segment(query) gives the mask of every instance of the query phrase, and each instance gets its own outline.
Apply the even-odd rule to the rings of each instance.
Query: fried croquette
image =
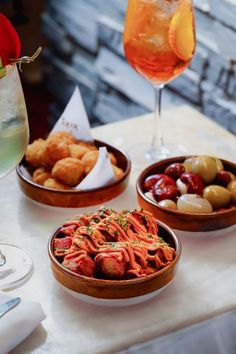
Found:
[[[52,177],[50,172],[44,168],[42,166],[41,168],[37,168],[34,172],[32,178],[33,182],[37,183],[38,184],[43,185],[46,180]]]
[[[70,156],[70,151],[68,145],[65,141],[59,141],[55,139],[50,140],[47,139],[44,144],[42,144],[39,150],[38,155],[39,160],[42,166],[49,168],[49,169],[53,167],[56,162],[60,160]]]
[[[36,183],[51,188],[64,190],[71,189],[79,184],[88,173],[92,170],[96,163],[99,155],[99,150],[94,144],[87,142],[77,140],[73,135],[66,131],[61,131],[51,134],[46,140],[42,139],[38,139],[29,145],[26,152],[26,159],[29,164],[36,168],[32,176],[32,180]],[[123,175],[123,171],[117,166],[117,160],[113,153],[109,153],[109,157],[117,180]]]
[[[88,148],[88,149],[93,151],[98,150],[96,146],[94,144],[83,141],[77,141],[77,145],[83,146],[87,148]]]
[[[90,151],[85,154],[82,158],[81,161],[83,162],[85,170],[85,173],[86,175],[92,170],[96,163],[99,155],[99,151],[98,150],[96,151]],[[108,152],[110,160],[113,165],[116,165],[117,161],[115,157],[112,153]]]
[[[84,175],[84,167],[83,163],[79,160],[71,157],[68,157],[57,162],[54,166],[52,170],[52,174],[53,178],[54,178],[60,182],[72,187],[75,186],[83,179]]]
[[[60,131],[53,133],[46,139],[49,140],[54,140],[63,141],[68,144],[73,144],[77,141],[75,137],[68,132],[66,131]]]
[[[28,145],[25,156],[27,162],[31,165],[35,167],[39,167],[41,165],[39,157],[39,152],[41,148],[45,141],[46,140],[40,139],[35,140],[35,141]]]
[[[64,184],[57,181],[57,180],[53,178],[50,178],[46,180],[43,185],[48,188],[63,190],[69,190],[72,189],[68,186]]]
[[[70,144],[69,147],[70,152],[70,156],[77,159],[81,159],[86,153],[90,151],[91,150],[87,147],[81,145],[75,144]]]
[[[112,165],[113,171],[115,175],[116,180],[120,179],[122,177],[124,173],[122,169],[115,165]]]

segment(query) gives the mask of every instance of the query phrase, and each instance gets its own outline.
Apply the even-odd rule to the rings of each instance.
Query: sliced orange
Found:
[[[141,3],[140,0],[129,0],[128,6],[126,14],[125,25],[124,38],[124,42],[126,43],[130,40],[131,40],[135,38],[140,34],[141,34],[145,31],[146,25],[150,22],[153,12],[154,8],[154,4],[151,4],[145,5],[145,3]]]
[[[178,58],[183,59],[181,60],[187,61],[191,59],[193,55],[195,48],[195,42],[194,23],[193,12],[188,8],[180,7],[178,11],[174,15],[171,21],[169,29],[169,43],[171,48]]]

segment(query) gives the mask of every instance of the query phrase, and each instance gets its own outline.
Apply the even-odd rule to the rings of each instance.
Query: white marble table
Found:
[[[25,284],[10,292],[14,295],[40,302],[47,315],[46,319],[26,340],[13,350],[14,354],[26,353],[43,354],[114,353],[136,343],[163,335],[236,308],[236,283],[235,279],[236,269],[236,234],[232,233],[224,237],[194,239],[181,236],[183,250],[181,262],[174,282],[157,297],[145,303],[125,308],[102,308],[80,302],[63,291],[57,284],[52,275],[47,254],[47,241],[53,230],[68,217],[80,212],[79,209],[60,209],[37,204],[28,199],[20,192],[14,172],[0,182],[0,210],[1,240],[8,240],[23,247],[33,257],[34,267],[33,275]],[[176,142],[184,142],[190,153],[197,154],[209,154],[232,160],[235,160],[236,142],[235,137],[199,113],[187,107],[164,112],[164,125],[167,129],[167,139]],[[115,144],[121,144],[124,149],[143,140],[149,140],[152,127],[151,116],[145,116],[93,129],[93,137]],[[133,170],[129,187],[121,196],[107,203],[107,206],[118,208],[132,208],[137,206],[135,190],[135,182],[138,172]]]

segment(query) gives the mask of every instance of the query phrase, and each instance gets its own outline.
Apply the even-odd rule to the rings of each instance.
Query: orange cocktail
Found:
[[[195,41],[193,5],[191,0],[129,0],[127,10],[124,37],[124,48],[126,57],[129,63],[135,70],[152,83],[159,85],[166,83],[180,75],[186,68],[189,64],[193,56],[195,48]]]

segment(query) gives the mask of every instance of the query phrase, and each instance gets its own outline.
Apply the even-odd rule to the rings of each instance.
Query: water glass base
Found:
[[[6,243],[0,243],[0,248],[2,256],[1,255],[1,259],[6,261],[1,262],[0,271],[0,290],[7,290],[16,287],[20,285],[29,277],[31,273],[33,268],[33,264],[31,259],[29,255],[22,249],[17,246]]]
[[[132,167],[137,170],[141,171],[142,170],[148,166],[159,161],[170,157],[181,156],[186,154],[186,150],[183,146],[169,143],[165,144],[165,146],[160,146],[155,148],[151,148],[150,145],[151,144],[143,143],[128,150],[131,159]]]

